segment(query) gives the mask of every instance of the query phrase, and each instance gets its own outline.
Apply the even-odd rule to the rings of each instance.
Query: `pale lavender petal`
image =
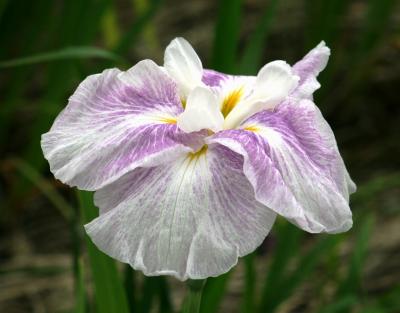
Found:
[[[181,113],[182,109],[175,84],[153,61],[142,61],[127,72],[122,72],[116,69],[107,70],[100,74],[90,76],[82,82],[76,91],[69,100],[68,106],[60,113],[49,132],[43,135],[41,143],[44,154],[55,177],[68,184],[85,190],[95,190],[115,180],[131,170],[139,166],[153,166],[191,150],[190,146],[197,146],[199,134],[189,136],[178,129],[176,125],[167,120]]]
[[[293,73],[300,77],[299,86],[293,91],[292,96],[299,98],[312,99],[312,95],[314,91],[321,87],[316,78],[321,71],[326,67],[330,54],[330,50],[325,44],[325,42],[321,42],[318,46],[311,50],[303,59],[296,63],[293,67]]]
[[[147,275],[172,275],[182,280],[189,279],[200,279],[225,273],[236,264],[239,256],[243,256],[251,252],[260,245],[271,228],[276,214],[255,200],[251,185],[242,172],[244,158],[219,144],[198,155],[188,155],[168,164],[152,168],[139,168],[127,174],[114,183],[96,192],[94,201],[100,208],[100,216],[87,225],[86,229],[95,244],[105,253],[142,271]]]
[[[219,143],[242,155],[244,159],[244,172],[254,188],[258,200],[279,214],[287,218],[305,230],[311,232],[340,232],[349,229],[352,224],[351,212],[348,205],[349,193],[354,191],[354,185],[349,178],[347,171],[344,165],[331,130],[322,117],[318,109],[311,101],[304,100],[299,103],[283,103],[274,111],[263,111],[253,116],[242,125],[243,129],[222,131],[207,139],[208,143]]]
[[[208,69],[204,69],[203,71],[202,82],[207,85],[211,87],[216,87],[221,85],[221,83],[227,79],[228,79],[229,75],[212,70]]]

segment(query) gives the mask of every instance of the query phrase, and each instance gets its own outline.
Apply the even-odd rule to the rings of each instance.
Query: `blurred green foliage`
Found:
[[[259,250],[243,259],[244,276],[235,313],[276,312],[306,283],[315,294],[314,307],[299,308],[298,312],[332,313],[337,312],[400,312],[400,285],[388,287],[383,293],[367,294],[363,285],[365,264],[368,260],[369,242],[375,224],[382,222],[382,215],[398,214],[398,202],[394,201],[386,212],[380,207],[389,192],[400,187],[398,156],[391,154],[392,148],[399,148],[397,121],[391,121],[391,90],[395,96],[394,86],[382,86],[371,95],[371,73],[379,53],[385,52],[390,39],[399,51],[400,36],[393,29],[393,16],[399,6],[395,0],[348,1],[344,0],[316,0],[292,1],[296,10],[301,11],[303,28],[290,35],[280,33],[277,27],[286,23],[285,13],[291,1],[270,0],[265,2],[252,29],[247,31],[247,16],[253,2],[219,0],[214,21],[214,31],[206,38],[213,43],[211,68],[232,73],[254,74],[269,57],[269,50],[283,40],[295,40],[290,46],[297,58],[324,38],[333,49],[333,58],[320,80],[323,86],[316,96],[317,103],[334,128],[351,172],[360,183],[352,203],[355,215],[355,229],[347,234],[314,237],[306,234],[284,221],[278,221],[270,240],[274,244],[268,248],[269,263],[262,264],[264,276],[260,277],[256,268],[263,259]],[[49,129],[52,122],[80,81],[86,76],[113,66],[125,68],[138,60],[135,55],[138,43],[144,44],[157,53],[173,36],[161,39],[156,30],[163,26],[156,23],[155,16],[177,1],[146,0],[14,1],[1,0],[0,5],[0,85],[1,97],[0,118],[1,206],[0,225],[6,225],[18,211],[21,201],[35,190],[39,191],[60,214],[69,226],[71,241],[71,274],[74,278],[75,300],[69,312],[123,313],[128,312],[178,312],[172,300],[170,281],[162,277],[147,278],[128,267],[121,271],[115,261],[102,253],[83,234],[82,225],[97,215],[90,193],[79,193],[77,197],[66,193],[51,179],[40,149],[40,135]],[[221,312],[221,305],[227,295],[236,268],[227,274],[208,280],[203,294],[201,313]],[[54,275],[62,270],[45,268],[22,268],[16,270],[37,275]],[[367,103],[369,97],[389,102],[378,107]],[[329,295],[321,293],[324,285],[330,285]],[[178,28],[184,32],[188,26],[182,21]],[[357,29],[352,29],[355,17],[359,19]],[[0,279],[11,272],[1,270]],[[349,251],[342,260],[344,246]],[[289,39],[276,39],[285,35]]]

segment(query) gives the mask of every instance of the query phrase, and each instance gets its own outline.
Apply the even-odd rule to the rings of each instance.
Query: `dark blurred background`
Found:
[[[205,66],[230,73],[256,74],[262,64],[275,59],[284,59],[293,64],[323,39],[333,51],[328,66],[320,78],[322,87],[315,95],[316,102],[333,129],[350,174],[359,187],[351,199],[355,222],[352,230],[342,235],[308,235],[279,220],[273,232],[256,252],[242,260],[230,273],[208,281],[202,303],[202,312],[311,312],[324,313],[341,312],[400,313],[400,46],[400,3],[392,0],[246,0],[194,1],[160,0],[0,0],[0,313],[33,312],[176,312],[182,299],[182,286],[175,279],[147,278],[99,253],[84,237],[81,224],[97,214],[88,194],[80,194],[81,208],[75,191],[54,180],[40,150],[40,135],[48,130],[56,116],[82,79],[107,67],[126,69],[142,59],[149,58],[161,64],[165,46],[176,36],[183,36],[195,47]]]

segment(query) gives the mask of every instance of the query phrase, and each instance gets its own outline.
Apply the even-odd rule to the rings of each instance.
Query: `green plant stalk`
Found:
[[[230,73],[234,73],[236,66],[236,57],[240,31],[240,22],[242,6],[242,0],[219,0],[219,10],[215,32],[213,53],[212,62],[212,68],[219,71]]]
[[[200,309],[200,313],[214,313],[218,312],[221,303],[230,280],[232,271],[230,271],[217,277],[213,277],[207,280],[207,283],[204,289],[202,296],[202,301]]]
[[[243,295],[243,299],[241,305],[241,313],[251,313],[255,312],[255,288],[256,276],[255,267],[254,262],[255,264],[255,252],[248,255],[243,259],[245,267],[245,283]]]
[[[187,281],[188,291],[187,295],[184,301],[183,306],[182,313],[199,313],[200,311],[200,307],[202,294],[204,285],[205,285],[206,279],[202,280],[189,280]]]

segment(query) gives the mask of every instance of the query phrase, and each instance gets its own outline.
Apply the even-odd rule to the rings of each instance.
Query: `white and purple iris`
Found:
[[[346,170],[331,129],[312,100],[312,93],[320,86],[315,77],[326,65],[330,52],[323,42],[292,67],[283,61],[274,61],[264,66],[256,76],[232,76],[205,69],[191,45],[180,37],[170,43],[165,52],[164,66],[159,66],[150,60],[141,61],[125,72],[113,68],[86,78],[76,90],[48,133],[43,135],[41,144],[45,156],[55,177],[67,184],[85,190],[96,191],[94,201],[100,209],[100,216],[86,226],[86,231],[98,247],[107,254],[142,271],[147,275],[172,275],[180,279],[199,279],[222,274],[234,266],[239,258],[255,250],[270,231],[277,213],[306,231],[314,233],[323,232],[334,233],[346,231],[352,226],[352,216],[349,206],[349,194],[356,190]]]

